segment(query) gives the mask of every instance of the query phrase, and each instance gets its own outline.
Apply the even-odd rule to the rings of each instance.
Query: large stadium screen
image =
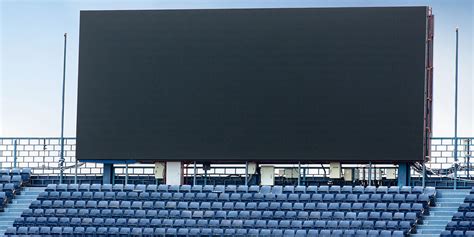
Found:
[[[81,160],[96,160],[111,159],[216,162],[255,161],[266,162],[324,162],[331,161],[354,162],[381,162],[414,161],[423,159],[427,22],[428,7],[381,7],[375,8],[237,9],[163,10],[83,11],[80,16],[80,42],[77,128],[77,157]]]

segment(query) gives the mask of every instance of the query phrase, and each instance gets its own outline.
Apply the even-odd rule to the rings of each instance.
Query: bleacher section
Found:
[[[11,226],[13,219],[9,219],[5,217],[10,210],[12,206],[15,207],[11,203],[13,202],[14,198],[21,194],[23,185],[30,183],[31,177],[31,169],[27,168],[21,169],[15,169],[0,169],[0,236],[2,236],[7,226]]]
[[[30,181],[31,173],[31,169],[26,168],[24,169],[0,169],[0,211],[4,211],[7,204],[17,195],[21,194],[21,187]]]
[[[460,236],[474,237],[474,188],[472,188],[469,195],[467,195],[463,202],[459,207],[457,212],[452,216],[452,221],[447,224],[446,231],[441,232],[441,237],[462,237]]]
[[[203,186],[177,185],[107,185],[89,184],[73,185],[49,185],[46,189],[14,223],[14,227],[8,228],[5,236],[30,235],[55,236],[216,236],[387,236],[405,236],[414,231],[422,216],[428,213],[430,205],[434,205],[436,193],[435,188],[409,187],[400,187],[326,186],[263,186],[207,185]]]

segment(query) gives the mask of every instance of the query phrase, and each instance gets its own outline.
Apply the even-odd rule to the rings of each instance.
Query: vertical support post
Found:
[[[372,166],[371,162],[369,162],[368,171],[368,186],[371,186],[372,172]]]
[[[109,164],[105,163],[103,165],[103,184],[113,184],[114,175],[114,171],[113,164]]]
[[[409,184],[410,174],[410,164],[408,163],[399,163],[398,172],[398,186],[406,186]]]
[[[458,42],[459,38],[458,36],[459,30],[460,29],[456,28],[456,37],[455,68],[455,98],[454,125],[454,162],[455,160],[454,169],[454,189],[457,189],[457,180],[458,160],[458,138],[457,133],[458,113]]]
[[[129,167],[128,163],[126,163],[125,172],[126,170],[125,181],[125,185],[129,184],[128,183],[129,173]]]
[[[14,142],[14,156],[13,167],[16,168],[17,168],[17,139],[15,139]]]
[[[204,169],[204,185],[207,185],[207,169]]]
[[[60,164],[60,179],[59,183],[61,184],[63,183],[64,169],[64,117],[65,97],[65,89],[66,69],[66,55],[67,37],[67,33],[65,33],[64,36],[64,48],[63,69],[63,75],[62,96],[62,100],[61,121],[61,141]]]
[[[307,168],[306,166],[304,169],[303,167],[303,185],[306,185],[306,173],[308,169]]]
[[[245,185],[248,186],[248,161],[246,161],[245,166]]]
[[[78,161],[79,160],[75,159],[75,173],[74,180],[74,184],[77,184],[77,180],[78,170]]]
[[[301,162],[298,162],[298,176],[297,185],[300,186],[301,184]]]
[[[471,169],[470,158],[471,157],[470,146],[471,141],[472,140],[468,139],[466,141],[467,143],[466,148],[466,152],[467,168],[467,177],[469,178],[471,177],[470,173]]]
[[[423,171],[422,172],[422,186],[424,189],[425,185],[426,180],[425,182],[426,172],[426,165],[424,161],[422,164]]]
[[[196,172],[197,170],[196,165],[196,161],[194,161],[193,170],[193,185],[196,185]]]

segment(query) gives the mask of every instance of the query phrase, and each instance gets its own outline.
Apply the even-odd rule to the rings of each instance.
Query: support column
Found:
[[[103,184],[112,184],[113,177],[114,175],[114,171],[113,164],[109,164],[105,163],[103,165]]]
[[[169,185],[180,185],[183,183],[182,162],[166,162],[166,184]]]
[[[410,164],[408,163],[399,163],[398,166],[398,185],[399,187],[404,186],[408,186],[410,181]]]
[[[275,177],[275,170],[274,166],[268,165],[263,165],[261,168],[261,176],[260,185],[274,185]]]

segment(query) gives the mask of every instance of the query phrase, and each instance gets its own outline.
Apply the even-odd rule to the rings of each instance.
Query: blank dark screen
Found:
[[[425,71],[426,7],[381,8],[238,9],[178,10],[82,11],[80,21],[80,42],[77,133],[77,157],[82,160],[97,159],[168,160],[228,162],[233,161],[288,162],[303,161],[391,162],[396,161],[422,160]]]

